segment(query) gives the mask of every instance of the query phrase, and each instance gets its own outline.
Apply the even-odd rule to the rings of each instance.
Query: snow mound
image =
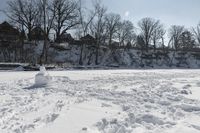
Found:
[[[138,118],[136,120],[137,123],[141,123],[145,122],[146,123],[150,123],[154,125],[161,125],[168,124],[175,125],[175,123],[171,122],[167,122],[169,121],[165,122],[166,121],[162,120],[162,118],[160,118],[151,114],[145,114],[143,115],[142,115]]]
[[[15,67],[14,71],[24,71],[25,69],[21,66],[20,66],[16,68]]]
[[[108,120],[104,118],[101,122],[98,122],[96,126],[97,126],[99,131],[102,133],[102,132],[105,133],[125,133],[129,132],[123,124],[116,119],[114,119]]]
[[[35,75],[35,85],[37,86],[41,86],[46,85],[51,81],[51,77],[46,70],[45,67],[41,66],[40,68],[40,72],[39,73]]]
[[[192,105],[182,104],[178,106],[176,107],[178,107],[185,111],[186,112],[196,112],[200,111],[200,107],[196,105]]]

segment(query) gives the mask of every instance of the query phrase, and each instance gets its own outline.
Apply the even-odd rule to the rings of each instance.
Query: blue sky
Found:
[[[160,19],[162,23],[164,23],[167,27],[171,25],[184,25],[189,28],[192,26],[198,25],[197,24],[200,20],[200,0],[102,0],[102,3],[107,7],[108,11],[108,12],[112,12],[120,14],[123,18],[131,21],[136,25],[138,21],[139,20],[144,17],[152,17],[156,19]],[[8,0],[0,0],[0,9],[5,9],[6,7],[6,1]],[[1,21],[5,20],[5,16],[1,13],[0,14],[0,21]],[[91,6],[91,1],[93,0],[85,0],[87,6]]]
[[[166,26],[175,25],[184,25],[189,28],[192,26],[196,26],[200,21],[200,0],[102,0],[102,3],[107,7],[109,12],[113,12],[118,13],[125,19],[131,20],[135,25],[136,25],[139,20],[144,17],[152,17],[156,19],[160,19]],[[87,1],[91,1],[89,0],[84,0]]]

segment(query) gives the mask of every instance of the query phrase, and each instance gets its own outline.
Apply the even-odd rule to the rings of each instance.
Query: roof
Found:
[[[0,32],[6,34],[11,34],[18,35],[19,33],[19,31],[7,22],[5,20],[4,22],[0,24]]]
[[[44,33],[42,28],[38,26],[34,28],[33,28],[31,32],[31,39],[34,40],[43,40],[44,38]]]
[[[82,41],[95,41],[95,38],[92,36],[88,34],[87,35],[79,39]]]
[[[43,32],[43,29],[40,27],[38,26],[34,28],[33,27],[32,32]]]
[[[61,35],[60,40],[62,42],[69,42],[70,43],[74,41],[74,38],[70,35],[72,34],[67,33],[63,33],[65,34]]]

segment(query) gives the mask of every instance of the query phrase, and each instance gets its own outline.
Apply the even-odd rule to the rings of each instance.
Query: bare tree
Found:
[[[94,5],[95,9],[96,15],[92,22],[91,21],[90,27],[91,33],[95,36],[96,42],[96,55],[95,64],[98,65],[99,52],[100,46],[101,44],[105,42],[105,36],[106,30],[105,25],[106,27],[105,17],[104,19],[106,12],[107,9],[103,6],[101,4],[98,0]]]
[[[138,25],[140,29],[141,33],[140,32],[141,36],[143,36],[145,44],[146,50],[148,51],[149,46],[154,32],[156,28],[157,29],[161,25],[159,20],[156,20],[152,18],[143,18],[143,19],[139,21]]]
[[[136,45],[136,47],[142,49],[142,51],[145,47],[145,42],[143,36],[138,35],[137,38],[136,42],[137,40]]]
[[[55,9],[52,5],[52,3],[51,3],[47,0],[40,0],[39,5],[38,4],[40,11],[39,9],[40,13],[40,17],[41,21],[40,21],[43,28],[44,40],[43,50],[40,58],[40,64],[47,62],[47,56],[49,44],[49,35],[51,30],[53,26],[53,22],[55,17]]]
[[[180,47],[181,46],[180,39],[181,36],[184,31],[185,27],[184,29],[184,26],[172,25],[170,29],[169,30],[169,36],[170,38],[169,45],[171,45],[173,49],[174,48],[176,50],[178,50]]]
[[[56,10],[54,6],[53,7],[53,2],[50,0],[40,0],[38,7],[39,7],[40,15],[39,13],[40,17],[38,18],[41,18],[37,21],[37,25],[41,27],[43,27],[43,31],[46,35],[47,40],[49,40],[49,36],[52,29],[53,29],[55,17],[56,16],[55,14],[55,10]]]
[[[109,47],[111,45],[112,41],[112,40],[114,36],[117,32],[120,24],[121,16],[117,14],[111,13],[109,15],[108,13],[105,17],[106,23],[107,35],[108,33]]]
[[[83,7],[83,3],[82,0],[79,0],[79,8],[78,12],[79,10],[80,22],[78,26],[77,25],[78,29],[79,34],[78,32],[78,34],[79,38],[83,36],[87,36],[85,35],[89,34],[90,30],[90,28],[89,30],[90,25],[94,19],[96,17],[97,13],[95,9],[93,10],[88,10],[87,8]]]
[[[133,39],[135,35],[134,32],[134,27],[132,22],[127,20],[126,20],[122,22],[121,22],[118,29],[117,34],[120,45],[125,46],[126,42],[127,43]]]
[[[136,47],[137,37],[136,33],[133,31],[134,32],[130,32],[132,33],[128,35],[125,40],[126,40],[127,44],[130,44],[131,47]]]
[[[18,23],[18,25],[21,25],[25,27],[28,32],[28,39],[31,40],[31,32],[32,30],[35,26],[38,19],[39,12],[37,4],[37,0],[10,0],[12,1],[8,1],[8,9],[5,11],[4,11],[6,15],[7,15],[10,20],[16,23]]]
[[[156,49],[157,45],[161,44],[163,48],[164,44],[164,36],[166,32],[163,25],[162,24],[158,24],[153,31],[152,38],[153,43],[154,47],[154,52]]]
[[[193,33],[195,36],[196,40],[199,46],[200,44],[200,23],[196,26],[197,27],[192,29]]]
[[[74,27],[78,24],[80,23],[79,16],[79,12],[78,2],[74,0],[53,0],[53,4],[52,6],[54,9],[55,14],[54,25],[54,29],[56,33],[56,41],[60,42],[60,37],[69,30]]]
[[[82,0],[79,0],[79,9],[80,23],[77,28],[78,32],[79,39],[82,36],[86,36],[89,32],[89,27],[95,17],[97,13],[96,10],[92,11],[94,10],[89,10],[89,11],[83,7],[83,5]],[[79,62],[80,65],[83,65],[83,55],[85,44],[81,44],[81,48]],[[87,10],[87,15],[88,15],[86,18],[86,12]]]
[[[190,49],[194,48],[195,44],[195,40],[194,36],[190,31],[186,30],[181,34],[180,39],[180,45],[182,46],[179,46],[183,49],[188,50],[192,50]]]

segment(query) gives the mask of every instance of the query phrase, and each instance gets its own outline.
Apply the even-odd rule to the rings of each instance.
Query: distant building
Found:
[[[45,36],[44,35],[43,29],[42,28],[37,26],[37,27],[34,28],[31,32],[31,40],[38,40],[36,41],[44,40]]]
[[[14,44],[18,41],[19,41],[20,32],[15,28],[7,22],[6,21],[1,24],[0,25],[0,44],[1,46],[5,46],[10,44]]]
[[[74,42],[74,38],[70,35],[72,34],[66,33],[62,35],[59,39],[60,40],[55,40],[60,43],[65,43],[66,42],[70,44]]]
[[[110,46],[110,48],[119,48],[120,47],[120,43],[115,41],[113,41]]]
[[[95,45],[96,43],[96,41],[94,37],[88,34],[87,35],[81,38],[80,37],[80,41],[84,44],[89,45]]]

